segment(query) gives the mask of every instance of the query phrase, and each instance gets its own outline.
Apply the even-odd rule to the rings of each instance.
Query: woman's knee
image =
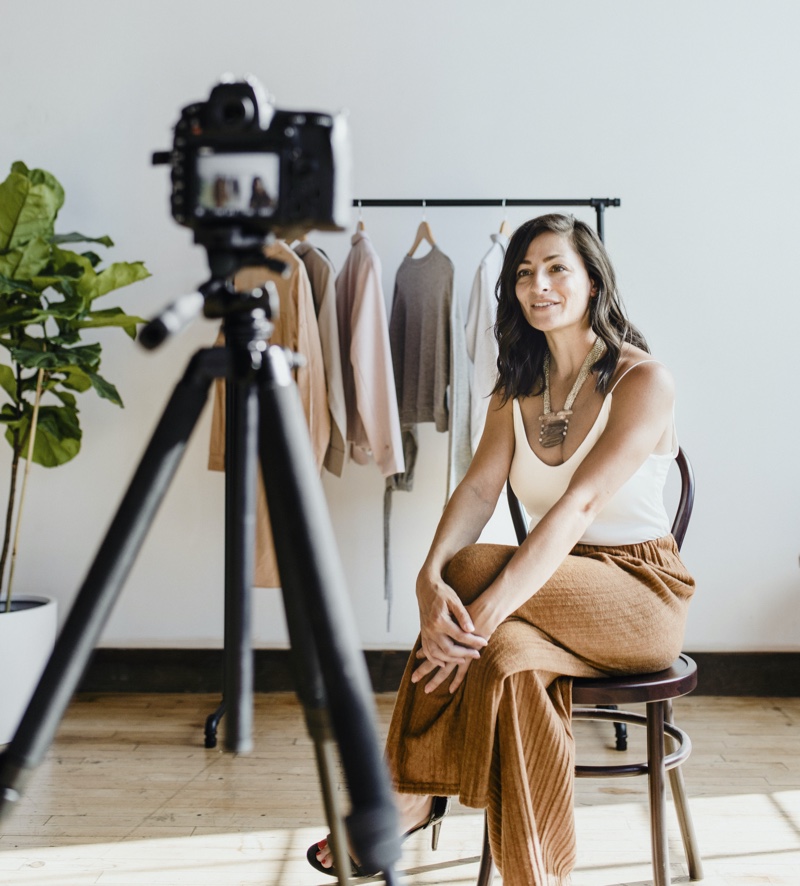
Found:
[[[494,544],[472,544],[457,552],[444,571],[444,578],[448,585],[453,588],[465,604],[469,604],[488,588],[502,571],[517,549],[513,546]]]

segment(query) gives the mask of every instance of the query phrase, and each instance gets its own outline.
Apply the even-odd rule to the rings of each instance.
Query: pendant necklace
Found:
[[[565,401],[564,408],[556,413],[551,412],[550,397],[550,351],[546,353],[543,365],[544,382],[543,405],[544,413],[539,416],[540,424],[539,442],[546,449],[562,443],[567,434],[569,419],[572,414],[572,406],[577,396],[594,365],[601,356],[605,350],[605,344],[599,336],[584,360],[577,377]]]

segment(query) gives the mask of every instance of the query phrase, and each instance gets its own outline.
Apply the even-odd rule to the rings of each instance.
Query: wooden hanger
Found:
[[[363,220],[362,211],[362,204],[359,199],[358,206],[358,211],[357,232],[364,232],[366,228]]]
[[[417,230],[414,242],[407,255],[411,258],[419,246],[424,240],[428,242],[431,247],[435,247],[436,243],[431,230],[430,226],[427,221],[425,215],[425,201],[423,201],[423,218]]]

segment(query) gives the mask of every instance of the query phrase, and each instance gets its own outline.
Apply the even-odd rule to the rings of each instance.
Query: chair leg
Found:
[[[664,730],[665,714],[663,702],[649,702],[646,707],[648,776],[651,828],[651,843],[654,886],[670,886],[669,861],[666,825],[666,796],[664,763],[665,751],[665,735]]]
[[[483,846],[480,863],[480,867],[476,886],[489,886],[493,881],[495,868],[490,848],[488,830],[488,818],[485,812],[484,819],[484,837]]]
[[[676,809],[691,880],[702,880],[704,875],[701,858],[689,806],[686,795],[682,767],[677,767],[669,771],[671,791]],[[671,724],[674,722],[671,702],[666,702],[666,721]]]

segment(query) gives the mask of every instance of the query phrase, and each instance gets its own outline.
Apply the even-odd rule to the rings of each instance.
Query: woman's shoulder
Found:
[[[646,390],[672,397],[674,391],[674,383],[672,375],[666,365],[655,356],[640,348],[626,343],[623,348],[609,387],[611,393],[620,385],[619,393],[626,391],[641,393]]]

